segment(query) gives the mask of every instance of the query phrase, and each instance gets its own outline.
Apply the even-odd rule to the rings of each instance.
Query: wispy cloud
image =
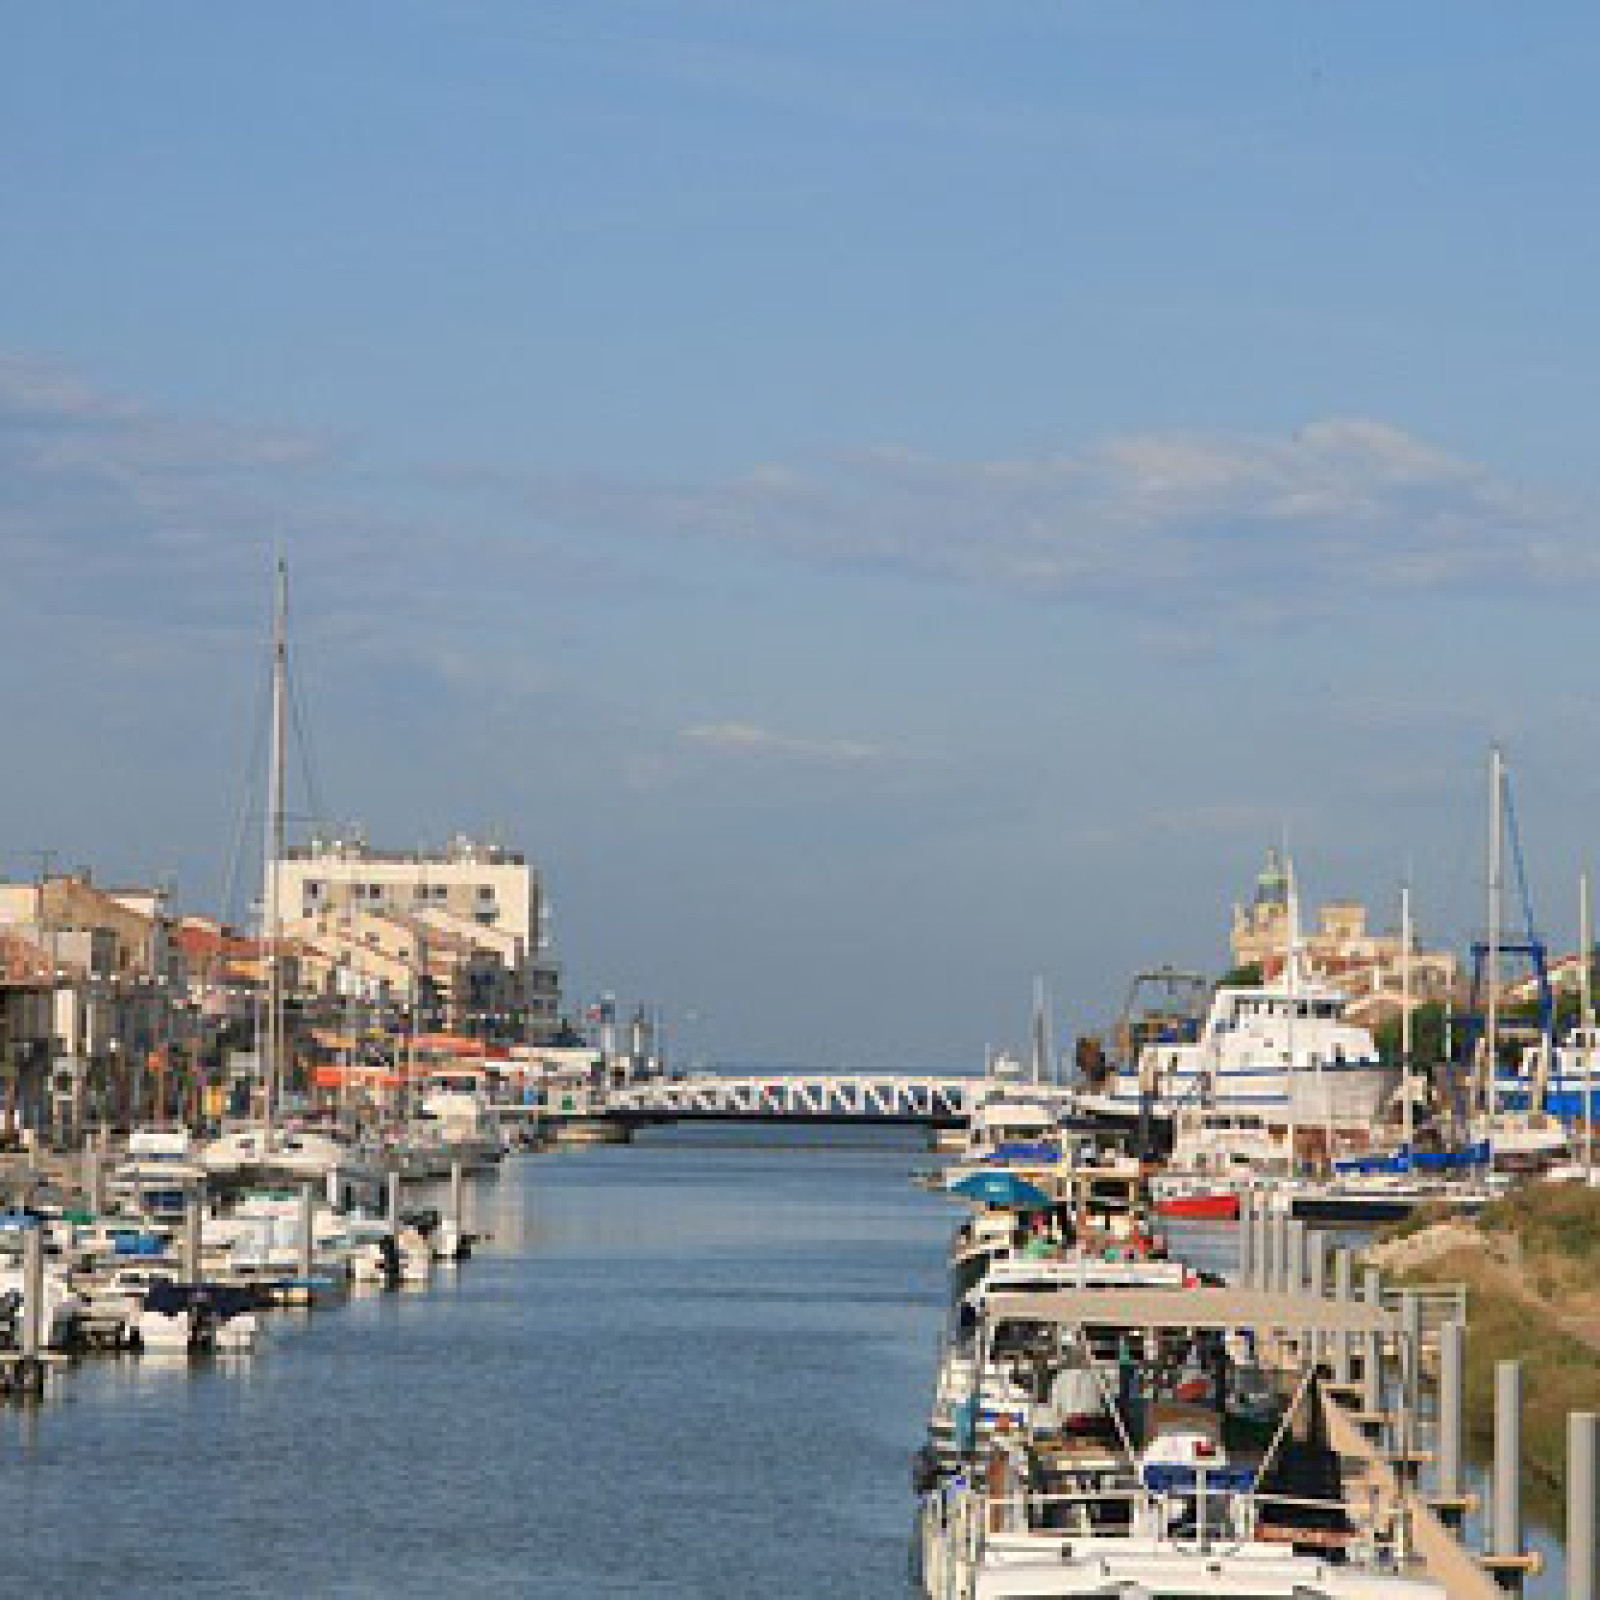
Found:
[[[70,571],[74,581],[58,590],[63,608],[94,609],[97,595],[123,603],[127,594],[114,586],[133,576],[154,590],[181,574],[191,586],[188,592],[214,599],[216,591],[198,580],[238,571],[242,554],[257,562],[273,537],[295,531],[308,486],[340,458],[339,441],[310,431],[232,424],[201,416],[180,415],[95,384],[60,366],[0,351],[0,553],[15,574],[31,571],[47,577]]]
[[[681,730],[681,738],[690,744],[709,749],[750,755],[839,764],[865,763],[881,759],[886,753],[882,746],[854,740],[801,737],[776,731],[750,722],[726,721],[692,725]]]
[[[529,491],[538,509],[571,525],[636,534],[671,533],[778,550],[804,558],[995,587],[1035,596],[1109,599],[1143,611],[1183,613],[1210,607],[1231,618],[1275,625],[1334,610],[1382,590],[1538,588],[1600,579],[1600,547],[1580,509],[1508,482],[1487,468],[1378,420],[1340,417],[1312,423],[1291,436],[1149,433],[1115,436],[1068,454],[957,461],[906,448],[885,447],[806,461],[769,463],[722,482],[691,486],[544,482]]]

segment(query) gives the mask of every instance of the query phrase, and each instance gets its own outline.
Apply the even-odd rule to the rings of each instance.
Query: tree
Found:
[[[1425,1065],[1443,1060],[1445,1039],[1444,1006],[1437,1000],[1414,1006],[1412,1017],[1412,1063]],[[1401,1020],[1398,1014],[1379,1023],[1375,1031],[1375,1038],[1381,1058],[1392,1065],[1401,1061]]]
[[[1229,970],[1219,981],[1221,985],[1233,987],[1259,987],[1263,981],[1263,968],[1258,961],[1237,966]]]

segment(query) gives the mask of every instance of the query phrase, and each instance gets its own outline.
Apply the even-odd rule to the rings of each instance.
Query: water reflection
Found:
[[[426,1293],[360,1295],[294,1319],[274,1314],[254,1355],[237,1363],[96,1359],[68,1376],[59,1402],[0,1418],[13,1502],[4,1587],[20,1593],[157,1594],[209,1589],[244,1595],[901,1595],[911,1508],[906,1464],[923,1425],[943,1296],[942,1256],[950,1209],[907,1183],[915,1146],[769,1148],[661,1139],[628,1148],[522,1159],[472,1188],[472,1225],[493,1235],[460,1270],[436,1272]]]

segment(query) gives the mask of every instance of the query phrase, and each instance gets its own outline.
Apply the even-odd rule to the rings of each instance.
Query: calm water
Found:
[[[923,1151],[882,1137],[773,1140],[726,1133],[659,1135],[628,1148],[517,1159],[474,1189],[475,1216],[494,1242],[428,1291],[362,1295],[308,1318],[274,1313],[263,1348],[245,1362],[194,1367],[135,1357],[87,1362],[39,1409],[0,1408],[0,1595],[412,1595],[904,1597],[911,1505],[908,1462],[924,1427],[944,1291],[943,1255],[954,1211],[906,1181]],[[1233,1229],[1174,1224],[1173,1249],[1201,1266],[1232,1267]],[[1548,1529],[1529,1529],[1551,1566],[1529,1599],[1562,1593],[1560,1544]]]
[[[0,1592],[22,1594],[705,1596],[904,1596],[910,1518],[909,1459],[924,1426],[944,1290],[942,1259],[952,1211],[906,1181],[924,1155],[908,1142],[751,1144],[726,1135],[648,1140],[630,1148],[516,1159],[475,1190],[478,1223],[494,1231],[492,1246],[427,1292],[361,1295],[307,1320],[274,1314],[264,1348],[237,1366],[165,1366],[148,1357],[86,1362],[42,1409],[0,1411],[0,1482],[5,1486]]]

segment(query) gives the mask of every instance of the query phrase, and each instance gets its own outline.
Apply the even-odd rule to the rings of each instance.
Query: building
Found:
[[[314,837],[309,845],[290,847],[275,869],[279,914],[285,922],[348,910],[417,912],[440,909],[479,926],[509,934],[520,940],[524,959],[539,950],[540,878],[522,854],[456,834],[441,850],[387,851],[373,849],[359,831],[347,838]]]
[[[155,1065],[165,1063],[175,1045],[189,1045],[194,1028],[182,1004],[184,972],[160,890],[100,888],[84,868],[30,883],[0,883],[0,930],[11,946],[10,970],[31,964],[48,987],[36,991],[25,1026],[13,1015],[3,1045],[9,1100],[32,1126],[78,1127],[89,1116],[129,1117]],[[15,953],[26,946],[36,954],[22,960]]]
[[[1308,923],[1303,914],[1299,945],[1303,970],[1345,992],[1350,1018],[1371,1028],[1401,1010],[1403,942],[1398,932],[1375,932],[1369,927],[1368,908],[1352,900],[1325,902]],[[1233,906],[1230,948],[1235,967],[1258,967],[1266,977],[1282,971],[1288,936],[1289,873],[1275,850],[1269,850],[1250,902]],[[1423,949],[1413,933],[1409,978],[1412,1006],[1445,999],[1456,986],[1459,965],[1453,952]]]
[[[354,983],[364,951],[390,969],[384,975],[391,993],[426,977],[445,1024],[538,1042],[553,1038],[559,1027],[559,971],[544,953],[542,894],[539,875],[521,853],[456,834],[443,849],[396,852],[374,849],[359,832],[343,838],[315,837],[309,845],[291,847],[275,868],[275,894],[284,931],[310,943],[335,967],[344,967]],[[404,987],[395,981],[402,970],[414,975]]]

